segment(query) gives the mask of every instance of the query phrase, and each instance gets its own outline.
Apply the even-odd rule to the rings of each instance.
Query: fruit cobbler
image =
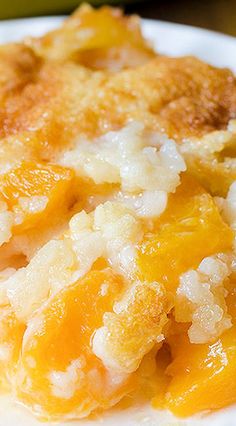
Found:
[[[183,418],[199,412],[214,410],[236,402],[236,104],[236,80],[231,70],[215,68],[193,57],[171,58],[157,54],[142,36],[138,17],[124,17],[120,10],[106,7],[95,10],[84,4],[57,29],[39,38],[27,38],[20,43],[0,45],[0,366],[1,391],[11,394],[42,420],[78,419],[108,409],[128,397],[130,402],[144,399],[157,409],[168,409]]]

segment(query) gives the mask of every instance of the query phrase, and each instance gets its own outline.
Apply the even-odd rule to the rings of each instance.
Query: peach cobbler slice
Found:
[[[42,420],[63,421],[82,418],[106,410],[122,401],[151,403],[154,408],[165,408],[182,417],[223,407],[236,402],[235,372],[236,350],[235,274],[236,254],[236,165],[235,161],[236,121],[236,84],[234,75],[228,70],[216,69],[195,58],[169,58],[156,54],[142,35],[137,17],[125,17],[119,10],[106,7],[96,10],[84,5],[58,28],[39,38],[28,38],[21,43],[0,47],[0,325],[0,387],[29,409]]]
[[[103,195],[94,193],[86,211],[82,210],[73,215],[67,228],[41,247],[23,268],[5,270],[0,289],[3,320],[3,346],[6,357],[4,361],[5,382],[16,392],[17,398],[43,419],[71,419],[84,417],[97,410],[109,408],[127,395],[138,395],[141,385],[144,394],[154,397],[153,404],[158,400],[172,408],[170,395],[172,383],[169,378],[175,364],[175,353],[172,349],[174,331],[179,323],[183,330],[183,342],[189,342],[190,348],[200,347],[232,331],[232,316],[227,304],[227,281],[232,273],[234,260],[232,248],[234,234],[227,223],[232,224],[235,216],[229,209],[233,188],[227,200],[218,199],[216,204],[211,195],[192,177],[185,170],[185,164],[174,142],[160,136],[150,136],[141,124],[131,123],[127,127],[97,139],[95,143],[77,142],[74,148],[60,159],[61,166],[22,163],[22,174],[14,168],[2,177],[2,196],[10,200],[8,205],[15,213],[14,202],[18,207],[20,195],[49,196],[49,208],[60,210],[61,202],[65,206],[64,194],[73,194],[76,202],[84,191],[81,178],[91,197],[91,188],[107,185]],[[172,351],[159,368],[155,360],[164,342]],[[34,218],[25,225],[36,226],[37,222]],[[114,159],[108,149],[109,145],[116,154]],[[10,338],[11,329],[15,330],[15,339]],[[40,219],[47,220],[47,209]],[[152,369],[143,366],[152,361]],[[78,181],[81,186],[72,192]],[[179,338],[178,343],[181,351],[182,342]],[[209,268],[213,268],[213,279],[210,273]],[[74,210],[81,205],[76,203]],[[65,190],[65,184],[71,187]]]

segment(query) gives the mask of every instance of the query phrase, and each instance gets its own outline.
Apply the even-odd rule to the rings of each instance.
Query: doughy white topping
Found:
[[[121,272],[125,269],[127,273],[132,272],[131,269],[135,254],[135,245],[142,237],[142,228],[133,211],[120,203],[112,202],[106,202],[95,209],[94,213],[86,214],[84,211],[74,216],[70,222],[70,233],[73,243],[73,247],[80,264],[80,268],[78,271],[78,276],[84,275],[91,267],[94,262],[100,257],[106,258],[113,266],[113,267]]]
[[[88,176],[93,179],[95,183],[121,183],[121,187],[123,191],[132,192],[147,190],[158,190],[170,192],[174,191],[179,182],[178,174],[186,169],[185,163],[174,142],[161,135],[151,140],[148,136],[144,134],[144,128],[143,124],[135,122],[131,122],[124,128],[115,132],[109,132],[98,139],[93,141],[78,141],[72,150],[64,153],[60,161],[64,165],[75,168],[78,174]]]
[[[192,322],[188,332],[191,343],[205,343],[217,337],[226,329],[230,328],[232,324],[230,316],[227,313],[227,307],[225,301],[227,292],[224,286],[224,282],[228,276],[232,273],[234,266],[235,258],[231,255],[227,255],[219,254],[219,255],[208,257],[204,259],[196,270],[191,270],[185,273],[180,276],[180,284],[177,290],[177,298],[175,312],[175,317],[178,322]],[[182,307],[188,302],[188,312]]]
[[[167,200],[167,193],[174,192],[180,181],[179,174],[186,169],[185,163],[182,157],[179,153],[175,142],[162,135],[158,135],[152,136],[145,134],[143,124],[135,122],[130,122],[127,126],[122,129],[115,132],[110,132],[91,142],[82,140],[77,141],[71,151],[65,152],[60,160],[61,164],[74,168],[78,175],[90,177],[97,184],[108,183],[119,184],[122,191],[121,199],[125,202],[124,196],[126,195],[126,201],[137,211],[137,215],[141,217],[152,217],[157,216],[163,212],[166,206]]]
[[[168,197],[166,191],[146,191],[137,195],[129,195],[120,193],[115,197],[118,201],[122,202],[126,205],[135,210],[137,216],[141,218],[154,218],[160,216],[164,211],[167,205]]]
[[[4,243],[8,242],[10,239],[12,235],[12,228],[14,224],[14,216],[12,212],[8,211],[6,203],[1,201],[0,204],[0,246]]]
[[[21,197],[18,199],[19,205],[24,212],[27,213],[32,214],[43,211],[46,207],[48,202],[48,197],[44,196],[34,196],[30,197]]]
[[[236,181],[234,181],[231,185],[228,192],[226,199],[219,197],[215,197],[215,200],[224,218],[234,232],[235,236],[234,241],[234,252],[236,249]]]
[[[103,317],[103,326],[96,330],[92,342],[92,349],[95,355],[100,358],[106,368],[114,374],[129,374],[137,370],[144,355],[149,352],[156,343],[163,340],[162,332],[164,324],[166,323],[166,315],[165,296],[159,284],[155,282],[151,283],[146,282],[144,283],[138,281],[133,283],[125,293],[120,301],[115,303],[113,307],[113,312],[106,312]]]
[[[27,266],[16,271],[5,283],[7,290],[7,295],[11,305],[19,319],[26,322],[31,317],[33,313],[51,293],[57,291],[63,287],[71,283],[72,279],[73,266],[75,260],[73,252],[68,246],[66,241],[60,241],[52,240],[41,249],[39,251]]]
[[[52,371],[48,377],[51,383],[51,387],[52,393],[56,397],[64,399],[68,399],[72,398],[77,389],[80,388],[83,383],[84,377],[85,379],[85,374],[82,370],[85,365],[85,359],[81,355],[81,357],[71,362],[71,363],[68,367],[65,372],[59,371]]]
[[[4,343],[0,344],[0,361],[4,361],[5,362],[9,361],[10,357],[11,359],[12,353],[12,348],[9,344],[5,344]]]
[[[0,305],[7,305],[9,302],[9,300],[7,296],[7,289],[6,280],[16,272],[17,271],[13,268],[7,268],[1,271],[0,272]]]

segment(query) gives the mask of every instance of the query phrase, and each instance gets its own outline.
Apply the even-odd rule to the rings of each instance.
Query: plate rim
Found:
[[[141,22],[146,23],[153,25],[157,23],[161,26],[171,26],[172,28],[190,30],[194,30],[194,31],[199,33],[200,34],[211,35],[215,37],[225,38],[224,39],[235,43],[235,48],[236,46],[236,36],[234,36],[218,31],[192,25],[184,24],[170,21],[147,18],[141,18]]]
[[[192,25],[185,24],[163,20],[148,18],[142,18],[141,16],[141,21],[142,25],[153,25],[151,26],[159,25],[163,27],[167,26],[178,29],[192,30],[201,34],[210,35],[216,37],[224,38],[224,39],[235,43],[236,47],[236,36],[229,35],[219,31],[213,30]],[[38,16],[28,17],[9,19],[0,20],[0,30],[2,25],[5,27],[13,25],[22,24],[28,24],[29,22],[52,21],[56,20],[58,23],[62,22],[71,15],[46,15],[44,16]]]

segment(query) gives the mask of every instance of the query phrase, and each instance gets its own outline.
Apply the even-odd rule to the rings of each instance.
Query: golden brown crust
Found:
[[[147,62],[147,52],[154,56],[141,36],[136,18],[126,19],[119,13],[106,8],[94,19],[94,12],[85,8],[67,21],[61,28],[40,39],[32,39],[26,43],[7,45],[0,48],[0,136],[2,140],[0,155],[0,164],[8,155],[7,150],[10,145],[11,157],[27,159],[55,160],[58,150],[66,149],[73,140],[81,135],[91,138],[124,125],[130,119],[140,120],[151,130],[163,132],[180,143],[190,138],[200,138],[210,131],[225,129],[230,119],[236,118],[236,79],[230,70],[215,68],[193,57],[173,58],[158,56]],[[108,62],[103,70],[97,71],[91,70],[91,61],[95,61],[97,65],[103,61],[106,49],[106,60],[117,53],[109,49],[120,49],[120,45],[123,49],[134,48],[141,52],[143,65],[110,73]],[[97,45],[97,38],[86,40],[90,48],[79,51],[75,41],[80,29],[80,21],[83,17],[85,26],[101,20],[96,29],[100,38]],[[115,47],[105,46],[104,34],[100,31],[105,20],[108,29],[111,20],[118,19]],[[120,41],[120,26],[131,35],[127,45]],[[61,53],[57,43],[59,39],[63,41]],[[120,68],[126,68],[127,64],[121,61]],[[202,166],[197,165],[198,173],[202,173]],[[83,67],[79,61],[89,66],[90,68]]]
[[[236,83],[233,74],[229,71],[214,68],[193,57],[176,58],[158,57],[155,60],[137,70],[131,70],[115,76],[112,83],[114,88],[124,87],[123,95],[132,95],[133,99],[130,104],[130,110],[135,103],[135,113],[141,114],[143,110],[145,117],[152,127],[162,129],[170,136],[180,140],[189,136],[199,136],[209,131],[224,128],[230,118],[234,118],[236,113]]]
[[[0,46],[0,94],[2,99],[4,94],[12,93],[18,90],[22,90],[24,86],[35,80],[34,77],[37,72],[40,65],[41,60],[36,56],[32,50],[26,46],[22,44],[11,44],[7,45]]]
[[[236,87],[235,78],[229,70],[216,69],[194,58],[174,58],[158,57],[146,65],[114,74],[103,72],[92,72],[78,65],[71,63],[61,63],[46,61],[40,67],[36,58],[35,65],[28,74],[17,72],[13,75],[15,69],[24,69],[29,59],[22,56],[21,62],[15,51],[11,59],[7,58],[10,68],[5,70],[5,76],[9,75],[8,86],[11,80],[13,89],[6,92],[5,84],[1,88],[2,107],[1,112],[1,137],[26,131],[33,133],[43,132],[47,139],[47,143],[55,142],[52,129],[57,127],[61,137],[68,132],[74,135],[81,133],[95,134],[122,124],[128,119],[141,119],[151,128],[164,131],[170,136],[180,140],[189,136],[199,136],[209,131],[224,128],[230,119],[236,117]],[[5,58],[1,55],[2,63]],[[17,49],[24,49],[21,45]]]

